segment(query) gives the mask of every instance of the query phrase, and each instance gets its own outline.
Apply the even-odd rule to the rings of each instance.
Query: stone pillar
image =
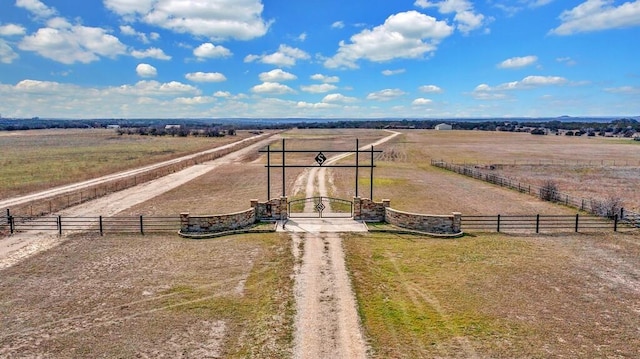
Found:
[[[188,232],[189,230],[189,213],[187,212],[180,214],[180,220],[181,232]]]
[[[459,212],[453,212],[453,218],[452,229],[454,233],[460,233],[462,229],[461,228],[462,214]]]

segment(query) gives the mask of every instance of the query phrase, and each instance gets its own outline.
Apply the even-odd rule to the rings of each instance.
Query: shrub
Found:
[[[609,218],[613,218],[620,213],[621,208],[623,208],[623,203],[621,198],[616,196],[610,196],[603,200],[595,199],[590,199],[591,208],[591,212],[596,215]]]
[[[542,200],[549,201],[558,201],[559,197],[559,194],[557,184],[552,180],[546,180],[540,189],[540,197]]]

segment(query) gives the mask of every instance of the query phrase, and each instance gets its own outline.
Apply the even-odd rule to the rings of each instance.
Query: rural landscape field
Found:
[[[314,234],[279,232],[242,234],[199,240],[180,238],[176,231],[139,234],[76,232],[60,235],[33,230],[11,235],[4,228],[0,245],[18,237],[37,248],[39,240],[50,244],[37,250],[21,251],[6,248],[0,257],[0,357],[13,358],[176,358],[306,358],[298,344],[298,277]],[[640,352],[640,231],[621,224],[619,230],[607,229],[504,233],[464,230],[464,237],[444,238],[395,232],[339,233],[338,239],[320,233],[326,250],[336,242],[341,247],[358,317],[356,330],[363,335],[367,358],[639,358]],[[478,215],[577,215],[578,209],[431,166],[432,159],[468,165],[536,187],[552,179],[561,192],[590,199],[618,198],[626,210],[637,211],[640,207],[640,141],[599,137],[534,136],[527,133],[464,131],[345,129],[293,129],[282,132],[270,131],[237,153],[193,166],[203,168],[196,177],[134,202],[136,194],[153,191],[153,181],[126,188],[119,208],[111,194],[53,214],[178,217],[180,213],[223,214],[247,209],[252,199],[266,200],[284,195],[291,199],[309,197],[308,183],[315,183],[314,194],[353,200],[356,182],[360,197],[368,197],[372,188],[374,201],[389,199],[393,209],[416,213]],[[0,133],[1,148],[12,148],[0,160],[0,200],[201,151],[255,136],[247,132],[221,138],[119,136],[111,130],[50,130]],[[357,138],[360,147],[385,139],[376,148],[373,175],[364,167],[356,178],[353,168],[327,168],[326,194],[321,194],[319,179],[311,179],[310,168],[288,168],[283,179],[280,168],[271,168],[271,188],[267,188],[266,145],[273,151],[270,164],[283,163],[282,146],[289,150],[355,150]],[[288,164],[313,165],[315,154],[298,152],[285,158]],[[336,333],[327,332],[325,348],[317,348],[326,358],[332,353]],[[338,164],[354,164],[354,155],[340,160]],[[371,157],[361,154],[360,163],[371,164]],[[330,313],[329,319],[340,323],[340,313]],[[94,212],[109,207],[116,213]],[[322,261],[335,260],[324,252]],[[338,300],[329,294],[324,301]]]

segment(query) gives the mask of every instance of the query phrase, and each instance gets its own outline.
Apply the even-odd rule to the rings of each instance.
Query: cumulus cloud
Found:
[[[476,87],[472,93],[472,96],[477,99],[501,99],[506,98],[504,91],[532,89],[547,86],[559,86],[569,84],[569,82],[566,78],[557,76],[527,76],[521,80],[505,83],[492,87],[487,84],[481,84]]]
[[[358,98],[345,96],[339,93],[332,93],[334,94],[329,94],[324,97],[322,101],[322,102],[327,103],[334,103],[338,104],[341,103],[343,104],[356,102]]]
[[[370,29],[366,29],[350,38],[350,43],[340,42],[337,54],[325,61],[324,65],[328,68],[357,68],[356,62],[361,59],[365,59],[375,62],[383,62],[398,58],[420,58],[427,54],[435,51],[438,43],[443,39],[451,35],[453,28],[443,21],[439,21],[432,17],[415,11],[408,11],[389,16],[382,25]]]
[[[302,50],[288,46],[283,44],[279,46],[279,49],[275,53],[263,55],[254,55],[252,54],[245,57],[244,62],[251,62],[258,61],[267,64],[283,67],[290,67],[295,65],[298,60],[306,60],[310,58],[309,54]]]
[[[458,30],[465,34],[482,27],[486,21],[485,15],[475,12],[472,1],[464,0],[445,0],[437,2],[434,2],[426,0],[416,0],[414,5],[421,8],[429,8],[436,7],[440,13],[445,14],[455,13],[454,20],[456,22]]]
[[[106,91],[109,93],[115,93],[130,96],[172,96],[189,94],[200,95],[200,90],[190,85],[181,83],[176,81],[172,81],[164,84],[154,80],[142,80],[133,85],[123,85],[115,88],[111,88]]]
[[[334,85],[326,83],[322,83],[324,84],[318,84],[305,86],[301,86],[301,90],[305,92],[314,93],[324,93],[332,91],[338,88]]]
[[[275,69],[268,72],[264,72],[259,75],[259,79],[264,82],[275,82],[288,81],[297,79],[297,76],[288,72],[284,71],[281,69]]]
[[[207,96],[197,96],[193,97],[179,97],[173,100],[174,103],[180,105],[185,105],[190,106],[206,104],[211,103],[216,101],[217,100],[213,97]]]
[[[8,24],[4,25],[0,25],[0,36],[17,36],[26,34],[26,30],[23,26],[14,24]]]
[[[598,31],[621,28],[640,26],[640,1],[631,1],[615,6],[613,0],[588,0],[570,10],[564,10],[560,16],[561,24],[556,28],[549,31],[550,34],[559,35],[570,35],[578,33]]]
[[[15,6],[22,8],[27,10],[32,13],[35,17],[40,18],[48,18],[56,15],[57,11],[53,8],[49,7],[40,1],[38,0],[16,0]]]
[[[387,69],[382,71],[382,74],[386,76],[390,76],[404,73],[407,70],[403,69],[401,69],[391,70]]]
[[[148,49],[143,51],[135,50],[131,51],[131,55],[136,58],[153,58],[161,60],[170,60],[172,57],[165,54],[163,50],[158,48],[150,48]]]
[[[424,93],[442,93],[443,91],[441,88],[435,85],[425,85],[419,87],[419,91],[423,92]]]
[[[211,44],[213,43],[204,43],[193,50],[193,54],[200,59],[211,58],[223,58],[233,56],[230,50],[222,46]]]
[[[622,87],[608,88],[603,89],[607,92],[615,94],[632,95],[636,95],[640,94],[640,87],[626,86],[620,86]]]
[[[496,66],[499,68],[508,69],[525,67],[534,64],[538,60],[537,56],[529,56],[519,57],[515,57],[507,59],[503,61]]]
[[[142,32],[139,32],[135,30],[132,26],[128,25],[122,25],[119,27],[120,31],[123,35],[136,37],[142,42],[146,44],[150,43],[150,39],[152,40],[156,40],[159,38],[159,34],[153,32],[148,35]]]
[[[577,63],[578,62],[569,57],[559,57],[561,58],[556,58],[556,61],[560,63],[563,63],[568,66],[575,66]]]
[[[313,80],[320,81],[326,83],[336,83],[340,81],[339,77],[337,76],[328,76],[321,74],[315,74],[310,77]]]
[[[379,91],[368,94],[367,97],[368,100],[381,101],[389,101],[397,98],[404,95],[406,93],[399,89],[385,89],[380,91]]]
[[[215,72],[207,72],[209,73],[201,72],[196,72],[192,73],[187,73],[184,78],[194,82],[222,82],[227,80],[225,76],[221,73]]]
[[[337,29],[341,29],[345,26],[343,21],[337,21],[333,23],[332,22],[331,28]]]
[[[19,57],[17,53],[14,51],[12,47],[7,44],[4,40],[0,39],[0,62],[7,64],[10,64]]]
[[[35,52],[44,57],[66,64],[72,64],[76,62],[87,63],[99,60],[100,56],[113,58],[126,53],[126,46],[106,30],[101,28],[78,25],[72,25],[62,18],[55,18],[48,22],[49,27],[41,28],[34,33],[23,38],[19,45],[22,50]]]
[[[142,63],[137,65],[136,70],[136,74],[137,72],[138,76],[147,78],[148,77],[153,77],[157,76],[157,69],[151,65],[144,63]]]
[[[285,85],[279,83],[271,82],[265,82],[261,84],[252,87],[251,92],[258,94],[278,95],[282,95],[286,94],[295,93],[293,89]]]
[[[424,106],[432,104],[433,101],[431,99],[423,98],[416,98],[412,103],[412,105],[417,106]]]
[[[113,0],[104,0],[105,7],[122,16],[127,20],[134,19],[179,33],[185,33],[200,37],[206,37],[216,41],[220,41],[228,39],[247,40],[262,36],[266,33],[272,22],[262,18],[263,6],[261,0],[141,0],[135,1]]]

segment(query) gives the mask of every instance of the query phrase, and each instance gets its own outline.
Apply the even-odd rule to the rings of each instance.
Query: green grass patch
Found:
[[[380,233],[363,236],[353,236],[345,241],[347,263],[351,274],[365,331],[374,349],[376,358],[452,357],[461,353],[466,341],[476,343],[486,341],[507,340],[527,332],[528,328],[521,323],[516,324],[482,309],[491,300],[482,289],[484,281],[508,272],[513,263],[525,258],[533,250],[526,241],[506,241],[498,237],[450,239],[433,239],[424,237],[392,235]]]

